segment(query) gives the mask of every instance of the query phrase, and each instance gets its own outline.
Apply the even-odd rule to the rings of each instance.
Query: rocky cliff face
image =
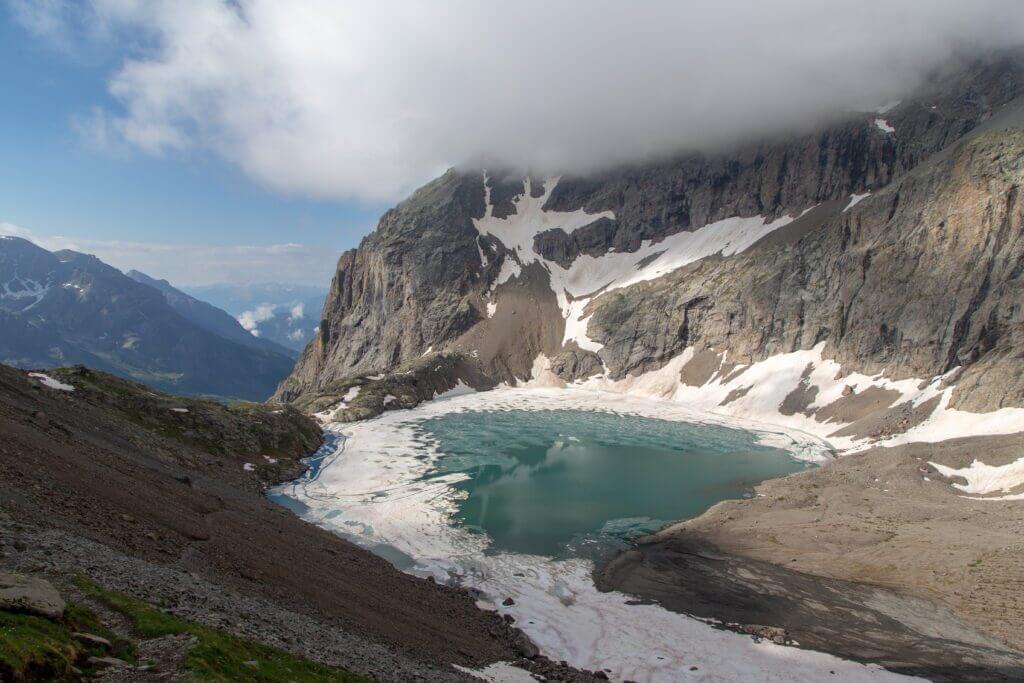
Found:
[[[942,386],[957,384],[950,405],[979,412],[1024,404],[1024,384],[1020,372],[1023,243],[1020,189],[1024,164],[1024,67],[1014,55],[946,74],[899,104],[842,119],[816,133],[745,145],[717,155],[694,155],[584,178],[526,179],[509,174],[450,171],[383,216],[377,230],[341,259],[317,334],[277,397],[328,404],[354,385],[371,386],[379,372],[409,399],[393,406],[408,406],[462,380],[481,387],[531,378],[538,355],[565,382],[600,375],[611,383],[657,370],[690,353],[677,376],[682,383],[701,385],[772,357],[811,349],[850,372],[900,379],[944,376]],[[804,376],[786,409],[807,412],[819,388]],[[866,402],[840,422],[850,423],[907,395],[898,393],[888,402]],[[413,388],[434,372],[430,392]],[[474,371],[451,375],[457,365]]]

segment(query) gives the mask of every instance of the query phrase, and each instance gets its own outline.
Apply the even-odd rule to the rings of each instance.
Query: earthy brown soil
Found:
[[[963,467],[977,457],[989,465],[1002,465],[1019,458],[1024,449],[1024,434],[875,449],[843,457],[827,466],[761,484],[754,499],[721,502],[699,518],[667,528],[606,565],[596,576],[603,588],[623,590],[683,612],[739,623],[780,627],[802,645],[941,679],[1024,679],[1024,583],[1024,506],[1019,502],[964,499],[928,462]]]
[[[319,444],[319,431],[313,426],[313,438],[286,440],[313,424],[295,411],[257,406],[231,411],[212,403],[153,394],[144,387],[85,370],[50,373],[76,386],[74,393],[45,388],[21,372],[0,365],[0,519],[7,519],[0,549],[7,563],[61,573],[75,570],[157,602],[181,603],[201,612],[202,602],[219,602],[237,614],[188,614],[192,618],[259,634],[259,610],[291,615],[309,631],[345,633],[365,643],[364,651],[334,663],[382,678],[407,679],[428,671],[431,679],[460,677],[449,664],[475,668],[498,660],[513,660],[529,649],[520,633],[492,613],[482,612],[465,592],[402,574],[382,559],[299,519],[261,495],[268,482],[295,474],[298,461]],[[242,452],[207,444],[201,439],[232,430],[239,434],[259,434],[257,443],[228,442]],[[301,631],[274,636],[302,651]],[[173,412],[171,407],[187,407],[189,413]],[[277,463],[258,454],[262,447]],[[259,465],[251,471],[243,467],[247,461]]]

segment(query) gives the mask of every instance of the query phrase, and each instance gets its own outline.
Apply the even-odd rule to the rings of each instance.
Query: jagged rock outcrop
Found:
[[[909,175],[793,242],[775,244],[726,259],[702,259],[657,281],[612,292],[596,301],[589,335],[604,346],[600,354],[614,377],[658,367],[690,346],[728,350],[733,362],[746,363],[828,341],[828,355],[869,375],[885,370],[898,377],[928,377],[962,367],[963,405],[978,410],[1024,404],[1024,381],[1018,364],[1024,324],[1021,274],[1024,263],[1024,229],[1020,189],[1024,179],[1024,130],[981,134],[922,172]]]
[[[319,331],[276,396],[285,400],[332,393],[342,380],[408,369],[428,352],[459,354],[488,385],[528,378],[538,353],[547,356],[556,375],[567,381],[606,371],[612,380],[660,368],[689,347],[729,353],[730,362],[751,362],[826,342],[826,354],[851,370],[900,378],[930,378],[961,367],[956,404],[975,411],[1024,404],[1024,382],[1015,366],[1020,350],[1021,185],[1024,72],[1019,54],[944,73],[912,97],[882,113],[853,114],[814,133],[744,145],[715,155],[694,155],[582,177],[516,180],[506,174],[450,171],[387,213],[358,249],[342,255]],[[593,290],[575,291],[576,264],[644,250],[634,270],[658,260],[670,238],[738,217],[762,217],[776,227],[753,245],[696,254],[690,261],[635,283],[594,280]],[[543,199],[542,213],[594,214],[574,229],[538,223],[527,250],[488,226],[526,210],[526,197]]]

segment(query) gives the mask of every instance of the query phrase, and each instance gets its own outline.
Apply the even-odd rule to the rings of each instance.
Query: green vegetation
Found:
[[[111,656],[130,662],[134,655],[134,645],[119,638],[101,624],[93,613],[84,607],[69,605],[62,621],[52,621],[42,617],[0,610],[0,681],[77,680],[76,668],[85,674],[92,671],[85,661],[91,656]],[[77,641],[72,635],[75,631],[101,636],[113,644],[110,649]]]
[[[142,601],[122,593],[106,590],[90,583],[80,582],[81,588],[93,597],[129,618],[138,637],[146,639],[175,634],[188,633],[195,639],[186,656],[186,669],[196,680],[224,682],[231,681],[247,681],[264,683],[281,682],[309,683],[326,681],[352,683],[371,680],[344,670],[319,664],[271,647],[249,641],[215,629],[185,621],[156,609]]]

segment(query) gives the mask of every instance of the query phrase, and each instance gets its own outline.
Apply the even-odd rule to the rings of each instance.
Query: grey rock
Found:
[[[106,648],[111,648],[111,642],[107,639],[97,635],[89,633],[78,632],[74,632],[70,635],[75,639],[85,644]]]
[[[588,377],[599,374],[603,371],[602,361],[598,354],[592,351],[579,349],[575,343],[551,359],[551,370],[559,377],[567,382]]]
[[[124,667],[129,666],[128,662],[114,657],[103,657],[91,656],[87,659],[87,663],[93,666],[104,667]]]
[[[578,177],[564,175],[545,204],[546,210],[614,211],[615,220],[598,219],[570,235],[556,228],[535,236],[534,250],[565,268],[582,255],[634,252],[641,246],[733,216],[802,216],[738,256],[706,258],[655,280],[600,295],[589,304],[588,336],[604,346],[597,354],[560,344],[562,324],[543,267],[533,264],[494,290],[499,304],[493,318],[487,308],[504,261],[517,258],[497,239],[479,234],[472,222],[485,214],[483,174],[451,170],[384,215],[375,231],[342,257],[324,308],[320,330],[275,396],[284,401],[338,400],[338,386],[373,374],[415,370],[427,348],[461,354],[462,366],[449,365],[438,373],[477,372],[481,387],[523,378],[532,359],[544,352],[556,374],[568,382],[607,368],[613,379],[657,369],[688,347],[728,351],[730,363],[745,363],[827,342],[826,354],[851,370],[897,378],[934,376],[962,366],[953,405],[980,411],[1024,403],[1024,380],[1014,360],[1024,338],[1022,289],[1021,186],[1024,72],[1019,54],[963,65],[933,81],[884,116],[897,133],[885,134],[875,124],[875,113],[853,114],[817,132],[742,144],[716,154],[695,154]],[[495,216],[509,215],[527,182],[507,172],[487,176]],[[346,419],[360,419],[380,412],[367,397]],[[426,392],[410,391],[400,396],[400,408],[414,405]],[[844,212],[851,194],[871,193],[869,198]],[[793,396],[792,410],[811,404],[807,396]],[[540,197],[540,179],[531,179],[530,192]]]
[[[528,659],[534,659],[541,653],[536,645],[532,642],[526,634],[519,630],[512,644],[516,652],[521,656]]]
[[[0,573],[0,609],[14,611],[19,611],[52,619],[60,619],[67,605],[57,590],[45,579],[21,574],[7,573]]]

